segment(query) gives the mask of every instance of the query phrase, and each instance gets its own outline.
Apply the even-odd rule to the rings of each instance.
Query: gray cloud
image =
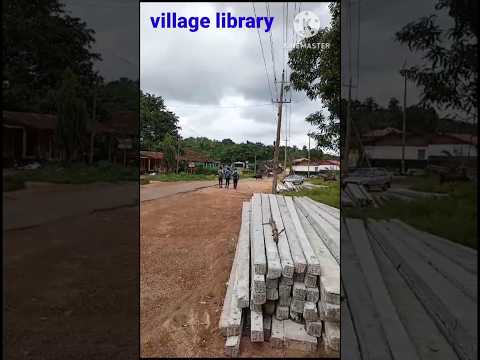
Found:
[[[434,13],[439,15],[439,24],[446,25],[451,21],[445,13],[433,10],[437,0],[420,1],[414,0],[407,0],[399,2],[374,0],[360,2],[360,29],[358,25],[358,1],[352,2],[351,9],[351,35],[349,37],[347,15],[348,13],[346,3],[342,3],[342,83],[347,85],[349,77],[349,70],[348,63],[350,58],[352,65],[353,84],[357,85],[357,42],[358,31],[360,31],[359,82],[359,89],[353,89],[354,97],[361,99],[372,97],[381,104],[386,105],[391,96],[401,100],[403,96],[403,77],[398,73],[406,60],[408,66],[422,64],[421,54],[412,53],[407,48],[394,40],[395,33],[407,24],[420,18]],[[410,81],[407,86],[407,104],[414,104],[419,102],[422,90],[417,88]],[[346,97],[348,88],[344,86],[342,90],[342,96]],[[351,54],[349,57],[349,43],[351,47]]]
[[[142,3],[140,11],[141,57],[141,87],[143,91],[164,97],[167,106],[179,116],[183,136],[204,136],[216,139],[230,138],[235,141],[259,141],[271,145],[275,137],[277,109],[272,107],[257,31],[250,29],[200,29],[194,33],[181,29],[152,29],[149,16],[159,16],[163,12],[176,12],[178,16],[209,16],[212,20],[216,11],[229,12],[236,16],[253,16],[252,3],[221,4]],[[307,133],[310,129],[304,118],[309,114],[322,108],[322,103],[307,101],[303,93],[292,93],[293,103],[285,106],[287,112],[292,112],[290,124],[290,143],[301,147],[308,143]],[[284,57],[283,36],[282,3],[270,3],[271,16],[275,17],[272,29],[276,77],[279,81]],[[318,15],[324,27],[331,21],[327,3],[304,3],[301,10],[311,10]],[[260,32],[271,84],[274,80],[269,33]],[[290,3],[289,12],[288,45],[292,47],[294,5]],[[255,3],[256,16],[266,16],[265,3]],[[285,112],[281,139],[285,138]]]

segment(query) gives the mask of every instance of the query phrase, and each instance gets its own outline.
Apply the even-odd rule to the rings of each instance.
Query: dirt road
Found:
[[[218,182],[214,180],[209,180],[207,181],[189,181],[167,182],[153,182],[149,184],[141,186],[140,193],[140,197],[141,201],[147,201],[156,199],[176,194],[213,186]]]
[[[3,231],[4,267],[4,359],[50,360],[57,359],[129,359],[138,358],[138,285],[138,251],[137,240],[139,235],[138,206],[72,216],[47,222],[33,228]],[[15,209],[20,213],[22,209]]]
[[[5,230],[21,229],[57,221],[63,219],[86,215],[96,211],[118,208],[124,206],[130,206],[138,203],[138,182],[112,184],[108,183],[82,184],[81,185],[40,183],[34,184],[27,189],[3,193],[3,206],[5,211],[3,217],[3,225]]]
[[[269,192],[271,188],[271,180],[241,182],[238,191],[221,189],[215,187],[171,196],[165,201],[161,199],[141,203],[141,222],[140,269],[141,273],[140,324],[141,357],[202,357],[223,356],[225,338],[218,331],[218,324],[241,221],[242,202],[250,199],[253,192]],[[252,344],[246,336],[241,343],[241,356],[305,356],[302,353],[272,349],[268,343],[260,343]],[[310,354],[316,358],[322,354]]]

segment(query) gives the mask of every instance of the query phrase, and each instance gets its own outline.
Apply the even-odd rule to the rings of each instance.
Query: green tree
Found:
[[[58,119],[56,133],[58,142],[65,152],[65,160],[68,163],[77,158],[78,153],[82,146],[82,141],[86,133],[86,123],[88,114],[85,101],[79,95],[79,81],[77,76],[68,68],[64,73],[61,87],[58,92],[57,101],[57,115]]]
[[[176,149],[177,142],[175,138],[169,133],[165,134],[165,135],[161,144],[161,149],[163,152],[165,161],[167,165],[167,171],[169,172],[176,168],[176,157],[177,147]]]
[[[162,97],[160,97],[146,93],[141,92],[140,97],[140,144],[142,150],[151,150],[153,151],[161,149],[161,144],[165,136],[169,134],[175,138],[179,136],[178,132],[180,128],[178,124],[178,117],[172,112],[167,110]]]
[[[406,70],[407,77],[415,82],[423,90],[422,103],[435,105],[445,109],[459,110],[469,115],[477,112],[477,93],[478,59],[477,55],[478,17],[478,1],[466,1],[438,0],[434,9],[438,11],[447,10],[453,21],[449,28],[443,30],[437,23],[437,15],[424,16],[418,20],[407,24],[395,34],[397,41],[408,46],[411,51],[423,53],[422,58],[427,61],[422,65],[412,66]]]
[[[317,130],[311,134],[317,141],[320,146],[333,150],[338,151],[340,145],[339,140],[340,124],[339,120],[340,108],[340,2],[334,2],[329,5],[331,16],[331,22],[329,26],[320,30],[316,35],[302,40],[299,45],[289,52],[289,65],[292,70],[290,80],[294,89],[298,91],[305,91],[310,100],[321,99],[330,113],[326,118],[320,110],[308,116],[306,120],[316,126]],[[328,46],[318,47],[317,44],[328,44]]]
[[[93,62],[100,59],[100,55],[93,52],[94,33],[81,19],[73,17],[64,11],[64,6],[57,0],[7,0],[2,2],[3,14],[2,28],[3,36],[3,80],[8,81],[9,85],[3,92],[3,106],[9,110],[24,111],[52,112],[56,110],[55,90],[60,87],[64,70],[69,67],[78,78],[78,91],[83,97],[91,93],[90,88],[98,76],[93,69]]]

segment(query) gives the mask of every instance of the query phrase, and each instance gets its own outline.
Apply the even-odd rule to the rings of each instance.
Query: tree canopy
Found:
[[[438,11],[447,10],[449,15],[454,20],[450,28],[442,29],[438,24],[438,16],[433,14],[409,23],[396,33],[396,40],[402,44],[406,44],[411,51],[421,53],[426,64],[409,67],[406,72],[408,78],[414,81],[423,91],[422,102],[438,106],[444,109],[460,110],[468,115],[477,113],[477,90],[478,62],[477,51],[478,21],[478,1],[470,1],[438,0],[434,9]]]
[[[323,112],[319,111],[309,115],[305,120],[316,126],[316,130],[311,135],[316,139],[319,146],[336,151],[339,151],[340,131],[340,55],[340,2],[334,2],[329,5],[331,16],[330,26],[322,29],[315,35],[304,39],[294,48],[289,53],[289,65],[292,70],[290,80],[294,89],[298,91],[305,91],[310,100],[321,99],[329,113],[326,117]],[[318,44],[327,44],[327,46],[318,46]]]
[[[252,163],[256,160],[261,161],[271,160],[273,157],[274,145],[268,145],[258,142],[254,143],[249,141],[242,143],[234,143],[231,139],[215,140],[209,139],[205,137],[196,137],[198,138],[189,137],[182,141],[183,148],[192,150],[198,152],[202,152],[211,158],[219,161],[225,164],[229,164],[236,161],[247,161]],[[287,148],[287,161],[291,159],[304,157],[308,157],[308,151],[305,146],[301,149],[295,146]],[[311,149],[310,152],[311,159],[326,159],[335,158],[317,149]],[[279,158],[280,162],[284,162],[285,146],[280,146]]]
[[[56,103],[55,94],[61,83],[63,74],[67,67],[78,77],[78,92],[84,96],[91,92],[92,84],[99,79],[93,68],[93,62],[100,59],[100,55],[92,51],[92,46],[94,42],[94,31],[88,28],[85,22],[78,18],[68,15],[64,10],[64,6],[57,0],[40,0],[36,1],[24,0],[7,0],[2,2],[3,14],[2,30],[3,34],[3,81],[9,84],[3,88],[3,107],[13,111],[56,112]]]
[[[167,110],[162,97],[156,96],[151,94],[140,92],[140,146],[142,150],[151,150],[149,151],[161,150],[164,137],[168,134],[175,138],[179,137],[179,132],[178,117],[172,112]]]

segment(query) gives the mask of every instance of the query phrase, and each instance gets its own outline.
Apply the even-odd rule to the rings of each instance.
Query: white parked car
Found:
[[[392,176],[386,169],[382,168],[357,168],[352,171],[347,177],[342,179],[343,186],[349,183],[363,185],[367,189],[374,187],[379,187],[384,190],[388,189],[391,186]]]
[[[299,175],[297,175],[293,174],[295,175],[290,175],[284,178],[283,182],[289,182],[295,185],[299,185],[303,183],[304,181],[304,177]]]

